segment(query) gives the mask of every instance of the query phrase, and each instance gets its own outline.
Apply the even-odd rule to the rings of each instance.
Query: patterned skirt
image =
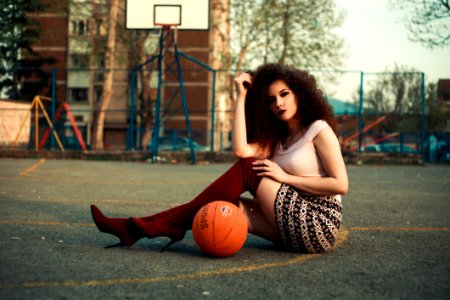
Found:
[[[340,196],[316,196],[302,195],[295,188],[282,184],[277,194],[275,205],[275,221],[283,246],[292,251],[308,253],[320,253],[329,250],[334,244],[340,225],[342,218],[342,204]]]

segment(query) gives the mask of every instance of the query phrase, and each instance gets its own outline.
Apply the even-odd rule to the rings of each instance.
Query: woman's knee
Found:
[[[238,162],[240,164],[248,167],[249,166],[253,166],[253,162],[256,161],[256,158],[252,157],[248,157],[246,158],[240,158]]]
[[[249,233],[250,233],[268,240],[274,243],[279,243],[279,237],[277,231],[275,227],[266,217],[261,210],[257,203],[257,199],[249,199],[245,198],[240,200],[240,208],[243,212],[247,220],[248,228]]]
[[[272,179],[267,177],[263,177],[258,187],[257,192],[257,198],[258,198],[265,202],[274,202],[277,194],[282,184]]]

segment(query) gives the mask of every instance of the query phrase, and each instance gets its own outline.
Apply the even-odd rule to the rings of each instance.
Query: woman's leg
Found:
[[[143,237],[169,236],[174,242],[183,238],[187,230],[191,229],[192,221],[196,213],[203,205],[216,200],[225,200],[240,206],[246,215],[250,233],[260,236],[274,242],[278,242],[278,235],[274,220],[274,203],[280,184],[268,178],[260,178],[252,168],[253,159],[241,159],[224,174],[190,202],[147,217],[127,219],[121,218],[106,218],[97,207],[91,205],[92,215],[97,226],[100,231],[116,235],[121,241],[118,245],[130,246]],[[239,201],[240,195],[246,191],[250,191],[252,195],[258,199],[256,205],[247,201]]]
[[[148,217],[145,219],[131,218],[132,222],[141,229],[143,234],[149,238],[164,236],[171,238],[171,244],[184,238],[186,231],[191,229],[193,220],[195,215],[201,207],[213,201],[220,200],[227,201],[237,205],[239,204],[239,198],[244,191],[248,191],[255,196],[261,179],[253,169],[254,158],[246,158],[238,161],[227,171],[192,200],[187,203],[162,212]]]
[[[279,235],[275,224],[274,207],[275,199],[281,184],[269,178],[262,178],[257,190],[256,199],[251,199],[241,198],[239,207],[243,212],[247,219],[248,229],[250,233],[266,239],[277,244],[280,242]]]
[[[91,205],[91,212],[94,222],[97,227],[101,232],[108,233],[114,235],[120,239],[120,242],[116,244],[109,246],[104,247],[107,248],[118,246],[125,246],[129,247],[136,243],[141,238],[145,237],[141,230],[128,218],[112,218],[105,216],[99,208],[95,205]],[[143,220],[149,219],[148,217],[144,217]]]
[[[261,207],[260,207],[257,199],[246,199],[248,198],[240,200],[239,208],[244,214],[246,218],[248,227],[248,232],[254,235],[261,237],[274,243],[278,243],[279,241],[278,235],[276,231],[271,222],[267,220],[266,216],[262,212]]]

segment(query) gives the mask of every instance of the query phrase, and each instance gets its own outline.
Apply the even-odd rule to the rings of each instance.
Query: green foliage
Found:
[[[232,0],[231,15],[231,67],[237,69],[251,68],[266,62],[277,62],[296,65],[296,67],[314,69],[341,66],[345,57],[343,50],[344,41],[334,30],[343,24],[344,15],[336,10],[334,0],[320,0],[316,1],[298,0],[252,0],[246,1]]]
[[[33,19],[28,17],[27,13],[38,12],[46,8],[37,0],[7,0],[2,5],[0,9],[0,90],[1,94],[12,99],[30,100],[49,83],[50,74],[41,69],[44,64],[51,64],[56,61],[52,58],[45,58],[41,56],[32,49],[32,45],[39,39],[39,22]]]
[[[421,97],[421,73],[415,70],[409,70],[405,67],[396,65],[393,70],[387,70],[382,73],[365,76],[364,89],[364,113],[378,114],[381,116],[388,116],[388,119],[378,126],[380,130],[384,130],[387,132],[404,131],[402,132],[420,131]]]
[[[401,115],[405,114],[420,113],[421,111],[421,76],[419,71],[415,70],[406,71],[406,67],[396,65],[394,70],[378,74],[372,75],[372,79],[375,76],[374,80],[365,83],[364,106],[382,114],[387,114],[391,113]]]
[[[446,110],[442,108],[443,100],[438,99],[437,94],[437,85],[434,83],[429,83],[426,88],[425,103],[425,110],[427,118],[426,119],[426,127],[427,131],[431,132],[440,131],[445,131],[446,127],[447,118],[447,114]]]

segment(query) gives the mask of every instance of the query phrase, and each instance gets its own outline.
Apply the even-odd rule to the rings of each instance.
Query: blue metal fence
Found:
[[[355,84],[358,98],[353,103],[345,102],[349,109],[343,112],[338,113],[338,118],[341,125],[341,135],[343,140],[349,139],[345,148],[351,151],[420,154],[425,161],[449,161],[449,132],[428,132],[426,126],[425,101],[425,74],[420,72],[411,72],[411,76],[416,76],[419,88],[415,97],[420,98],[420,107],[418,111],[403,113],[381,113],[373,110],[367,105],[368,97],[366,91],[371,87],[369,78],[379,76],[389,76],[396,73],[371,73],[348,71],[355,75]],[[157,110],[152,128],[153,138],[146,146],[142,146],[142,135],[150,129],[141,127],[136,121],[137,116],[142,112],[136,104],[136,99],[141,87],[138,83],[137,72],[148,65],[161,58],[157,56],[152,57],[145,63],[129,70],[119,70],[128,74],[127,90],[128,100],[125,109],[108,109],[107,113],[125,115],[126,122],[122,126],[126,133],[126,137],[122,146],[111,145],[126,150],[143,150],[147,145],[155,155],[159,149],[166,151],[187,151],[186,146],[192,154],[198,151],[230,151],[231,139],[231,134],[229,130],[222,131],[215,126],[215,117],[219,114],[227,115],[226,119],[232,119],[232,112],[216,108],[216,75],[220,72],[230,72],[226,70],[217,71],[182,52],[178,52],[179,56],[194,63],[202,69],[212,74],[214,88],[211,89],[211,111],[204,111],[200,113],[211,116],[209,132],[196,130],[190,127],[187,121],[185,128],[175,128],[161,127],[161,119],[157,120],[157,116],[162,112]],[[79,150],[80,146],[67,124],[55,122],[55,113],[59,102],[67,99],[57,99],[57,79],[61,72],[88,72],[92,70],[80,69],[53,69],[50,83],[52,100],[51,104],[48,108],[51,118],[55,125],[51,132],[56,131],[67,149]],[[88,141],[90,127],[81,124],[80,129],[84,139]],[[51,134],[46,149],[53,149],[57,148],[54,135]],[[187,105],[183,103],[184,116],[189,120]],[[415,124],[416,129],[404,128],[406,123],[410,127]],[[375,126],[369,127],[382,118],[386,118]],[[209,145],[204,144],[206,137],[209,137]],[[182,95],[182,100],[186,102],[186,95]],[[93,109],[89,114],[95,114],[97,110]],[[333,94],[327,94],[331,101]],[[186,75],[190,70],[182,70]],[[36,131],[32,127],[31,136]],[[184,78],[178,77],[182,84]],[[105,70],[94,70],[99,73]],[[180,64],[176,64],[180,72]],[[159,110],[159,104],[154,109]],[[196,157],[191,157],[194,162]],[[159,90],[157,95],[161,97]],[[352,104],[354,109],[350,109]]]

